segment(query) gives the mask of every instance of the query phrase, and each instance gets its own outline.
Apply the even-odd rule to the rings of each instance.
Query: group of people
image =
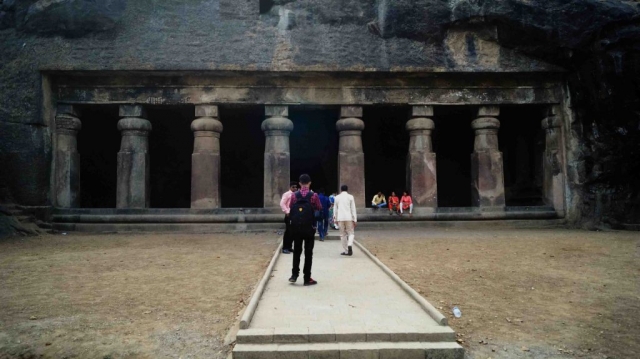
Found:
[[[371,203],[374,209],[378,209],[388,207],[390,215],[397,214],[402,215],[405,211],[409,210],[409,214],[412,215],[413,205],[412,197],[410,195],[407,191],[404,191],[402,197],[398,198],[393,190],[389,197],[389,201],[387,204],[385,196],[382,192],[378,192],[373,198]]]
[[[304,279],[303,284],[306,286],[318,284],[311,276],[311,272],[315,234],[317,229],[321,242],[327,236],[329,224],[332,220],[339,229],[343,248],[342,256],[353,256],[354,231],[357,224],[357,216],[354,197],[348,193],[348,185],[342,185],[340,194],[327,197],[322,189],[316,194],[310,189],[311,179],[308,174],[302,174],[299,179],[299,183],[291,182],[289,191],[283,194],[280,205],[284,215],[285,229],[282,252],[286,254],[293,253],[293,259],[292,274],[288,282],[295,283],[299,275],[300,258],[304,243],[305,260],[303,270]]]

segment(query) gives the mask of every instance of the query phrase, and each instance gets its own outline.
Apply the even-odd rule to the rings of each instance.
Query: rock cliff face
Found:
[[[509,71],[519,66],[515,57],[501,56],[495,68],[483,68],[482,64],[457,60],[448,43],[458,29],[472,29],[487,41],[565,69],[575,117],[567,137],[571,139],[569,184],[575,191],[568,205],[583,215],[573,218],[576,222],[611,223],[640,223],[640,4],[635,1],[607,0],[354,0],[190,0],[180,1],[0,0],[0,164],[0,201],[13,201],[27,205],[47,205],[51,156],[50,130],[42,118],[42,70],[230,70],[327,71],[396,70],[419,71]],[[488,26],[498,31],[484,32]]]

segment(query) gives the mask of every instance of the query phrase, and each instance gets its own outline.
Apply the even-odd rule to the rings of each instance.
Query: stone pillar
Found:
[[[543,194],[545,204],[554,207],[559,217],[564,217],[564,179],[562,149],[562,124],[561,119],[555,114],[555,108],[551,107],[548,116],[542,122],[542,127],[545,132],[545,150],[543,156]]]
[[[79,116],[77,109],[70,105],[58,105],[55,119],[56,131],[55,174],[55,206],[63,208],[71,208],[80,206],[80,155],[77,149],[77,136],[78,132],[81,128],[81,121],[76,117]]]
[[[412,106],[412,118],[407,122],[406,127],[410,134],[410,141],[407,162],[407,187],[411,194],[415,207],[437,208],[436,154],[432,150],[432,144],[431,133],[435,126],[433,121],[426,116],[433,116],[433,106]]]
[[[495,117],[499,115],[499,107],[488,106],[479,108],[478,118],[473,121],[471,125],[475,131],[474,152],[471,156],[472,200],[472,204],[477,207],[486,208],[504,209],[505,205],[503,161],[502,154],[499,150],[498,145],[498,132],[500,125],[499,120]]]
[[[150,163],[150,158],[148,150],[148,134],[152,127],[150,122],[144,118],[146,114],[143,107],[139,105],[120,105],[119,114],[122,118],[117,124],[122,136],[120,150],[117,156],[117,189],[116,208],[148,208],[150,199],[149,177]]]
[[[267,105],[265,108],[265,115],[267,118],[262,123],[261,128],[264,132],[266,137],[264,157],[264,208],[271,208],[279,207],[282,194],[288,190],[290,179],[290,152],[289,137],[290,133],[293,129],[293,122],[287,118],[288,114],[288,106],[275,106]]]
[[[361,134],[365,127],[362,117],[362,107],[356,106],[342,106],[340,115],[341,119],[336,123],[336,127],[339,132],[338,186],[346,185],[350,188],[348,192],[354,196],[356,206],[359,208],[365,208],[365,178],[364,157]]]
[[[191,208],[200,208],[211,209],[220,207],[220,134],[223,129],[223,125],[218,119],[218,107],[211,105],[196,105],[195,110],[196,119],[191,124],[191,128],[194,133],[194,148],[192,156],[191,201]]]

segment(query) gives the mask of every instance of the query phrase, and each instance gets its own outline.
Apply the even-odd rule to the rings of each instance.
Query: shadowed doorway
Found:
[[[294,124],[294,128],[290,136],[291,164],[291,180],[296,182],[301,174],[306,173],[311,176],[313,189],[317,191],[323,187],[327,193],[338,192],[337,174],[338,142],[338,134],[335,126],[339,118],[339,108],[293,107],[289,106],[289,117]]]

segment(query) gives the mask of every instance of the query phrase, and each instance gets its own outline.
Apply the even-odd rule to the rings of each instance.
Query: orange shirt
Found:
[[[390,196],[389,199],[389,208],[392,208],[397,207],[398,203],[399,205],[399,200],[397,196]]]
[[[408,196],[402,196],[401,200],[403,208],[404,209],[408,209],[412,203],[412,199],[411,196],[407,195]]]

